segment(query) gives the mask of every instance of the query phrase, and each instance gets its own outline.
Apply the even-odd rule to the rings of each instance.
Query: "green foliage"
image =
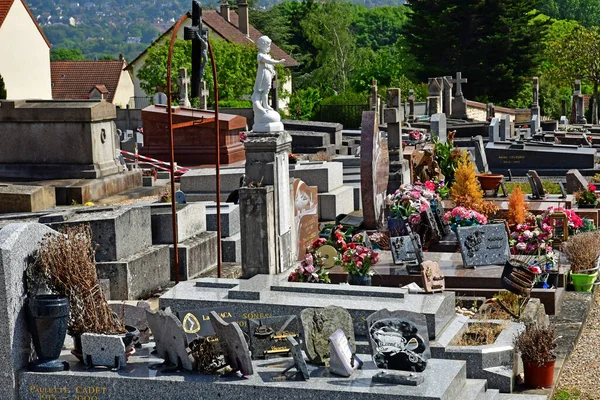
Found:
[[[287,110],[291,119],[302,120],[310,120],[313,116],[315,111],[315,107],[321,103],[321,96],[318,89],[309,88],[305,90],[301,89],[294,92],[290,98],[290,102]]]
[[[330,104],[354,104],[352,105],[367,104],[368,102],[368,92],[356,92],[349,90],[339,94],[327,97],[320,103],[325,105]]]
[[[81,50],[79,49],[69,49],[64,47],[62,48],[52,48],[50,55],[50,61],[69,61],[84,60],[85,58]]]
[[[251,101],[247,100],[220,100],[219,103],[219,107],[224,108],[252,108],[252,104]]]
[[[6,90],[4,81],[2,76],[0,74],[0,99],[7,99],[7,92]]]
[[[580,390],[575,388],[562,387],[556,391],[553,397],[553,400],[585,400],[592,399],[586,396],[584,398]]]
[[[168,57],[169,43],[168,42],[161,44],[157,44],[149,48],[147,52],[147,56],[143,67],[137,72],[137,77],[140,81],[140,86],[149,96],[153,96],[157,92],[157,88],[161,88],[161,90],[166,90],[167,61]],[[179,39],[174,42],[172,65],[172,88],[177,88],[177,71],[181,68],[186,68],[189,72],[191,69],[191,41],[179,40]]]
[[[600,25],[600,2],[597,0],[543,0],[540,4],[540,10],[545,14],[557,19],[568,20],[574,20],[587,27]]]
[[[428,77],[449,75],[459,71],[469,79],[469,84],[464,86],[463,92],[467,98],[499,103],[511,99],[534,73],[539,65],[539,56],[543,45],[540,40],[543,36],[546,22],[536,19],[536,0],[480,0],[470,1],[468,6],[457,0],[412,0],[408,3],[413,12],[405,28],[411,53],[420,63],[417,77],[424,82]]]

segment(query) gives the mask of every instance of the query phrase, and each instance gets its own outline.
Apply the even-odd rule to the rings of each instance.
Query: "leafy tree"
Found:
[[[2,76],[0,74],[0,99],[7,99],[7,92],[6,90],[4,81]]]
[[[539,9],[542,13],[554,18],[564,20],[574,20],[587,27],[600,25],[600,0],[545,0],[541,2]]]
[[[54,48],[51,50],[50,57],[51,61],[69,61],[84,60],[85,58],[82,53],[80,49],[70,49],[62,47],[60,48]]]
[[[287,109],[290,118],[300,120],[311,120],[315,111],[315,107],[322,101],[319,89],[309,88],[305,90],[299,89],[290,97],[290,101]]]
[[[598,90],[600,83],[600,27],[595,27],[587,28],[580,26],[572,30],[570,34],[552,43],[553,55],[554,68],[550,71],[557,80],[561,78],[570,82],[574,79],[581,79],[590,82],[593,86],[592,115],[592,123],[598,124]]]
[[[465,85],[463,91],[468,98],[486,101],[503,102],[513,97],[524,83],[535,73],[540,62],[539,55],[543,49],[542,39],[546,28],[546,23],[536,18],[539,13],[534,10],[537,0],[471,0],[467,2],[454,0],[408,0],[412,13],[405,29],[411,53],[420,63],[417,76],[422,82],[430,77],[451,75],[460,70],[469,80],[469,85]]]

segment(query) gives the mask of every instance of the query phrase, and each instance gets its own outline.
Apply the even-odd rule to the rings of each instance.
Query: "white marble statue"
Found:
[[[259,133],[278,132],[284,130],[279,113],[271,108],[268,103],[268,98],[272,83],[272,81],[276,76],[274,65],[282,63],[286,60],[275,60],[269,54],[271,43],[269,36],[262,36],[257,40],[258,54],[257,59],[258,65],[257,74],[252,97],[252,101],[254,114],[254,120],[253,131]]]

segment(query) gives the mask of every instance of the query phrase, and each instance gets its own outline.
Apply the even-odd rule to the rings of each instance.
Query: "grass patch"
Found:
[[[451,344],[457,346],[477,346],[493,344],[500,333],[505,327],[505,325],[496,323],[471,323],[458,339],[457,339]]]
[[[516,187],[520,187],[523,192],[528,194],[532,193],[529,183],[525,182],[505,182],[505,186],[510,195]],[[561,194],[560,187],[558,183],[549,181],[542,181],[542,185],[545,191],[549,194]]]
[[[580,390],[575,388],[563,388],[559,388],[555,393],[552,400],[589,400],[593,399],[590,396],[582,394]]]

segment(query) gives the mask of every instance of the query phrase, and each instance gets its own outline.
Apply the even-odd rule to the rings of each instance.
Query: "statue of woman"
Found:
[[[268,112],[273,110],[268,103],[268,97],[271,87],[273,78],[276,78],[276,72],[273,64],[279,64],[284,62],[284,59],[278,60],[273,59],[269,53],[270,51],[271,41],[268,36],[262,36],[257,40],[258,54],[257,59],[258,65],[257,74],[252,97],[253,108],[255,114],[267,114]]]

